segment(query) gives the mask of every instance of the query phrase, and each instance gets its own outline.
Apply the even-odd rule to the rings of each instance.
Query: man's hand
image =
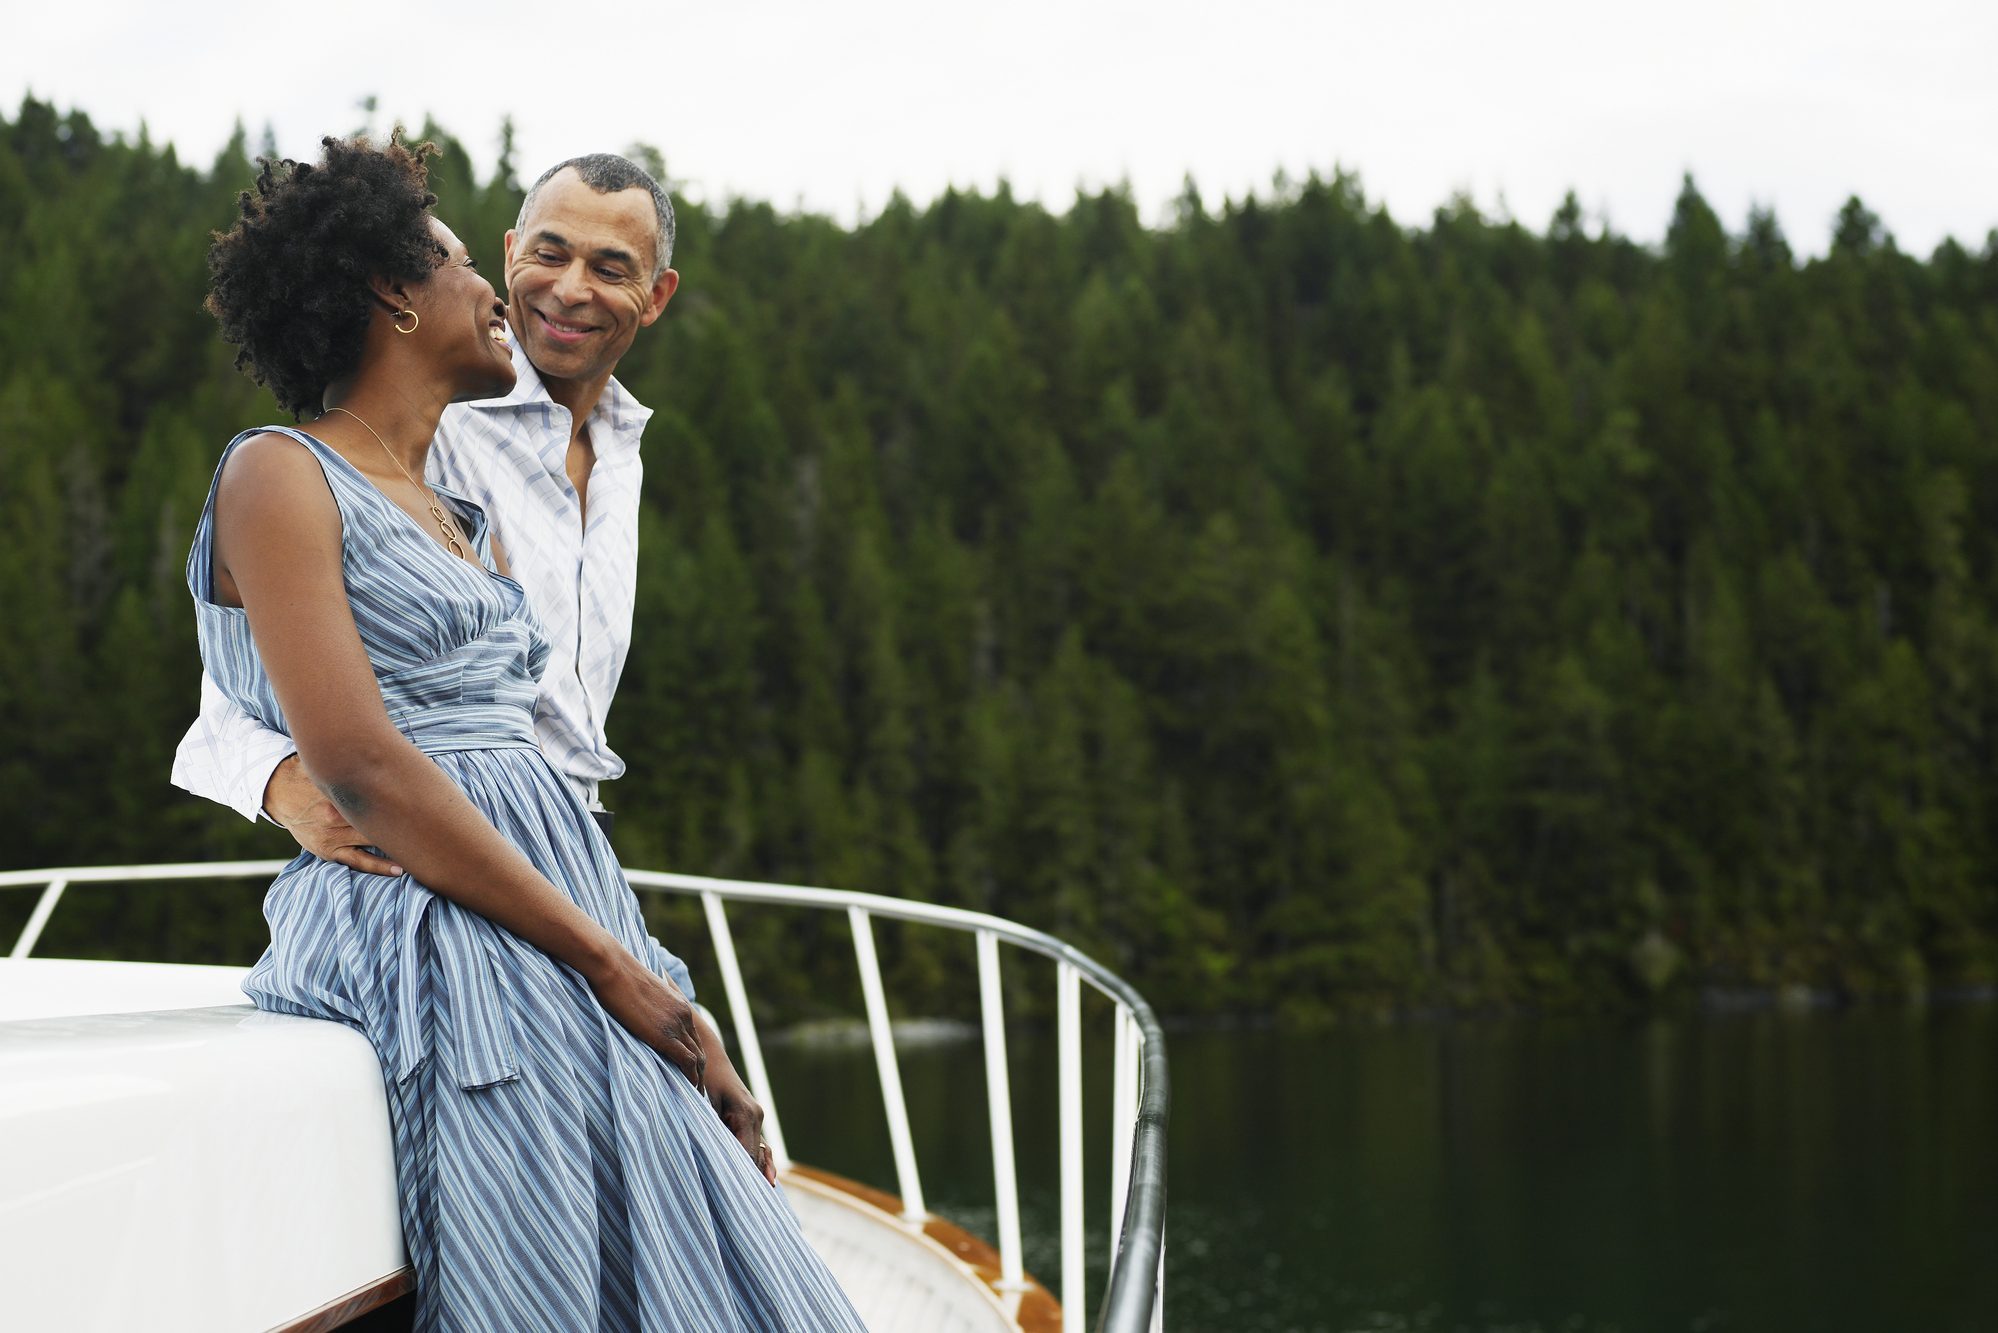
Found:
[[[697,1012],[695,1025],[707,1063],[706,1089],[709,1100],[728,1129],[747,1150],[760,1173],[774,1186],[777,1182],[773,1152],[760,1131],[766,1113],[749,1091],[730,1061],[721,1038],[704,1016]]]
[[[341,864],[365,873],[388,876],[404,874],[403,868],[367,850],[368,842],[354,829],[305,774],[297,754],[284,759],[273,772],[264,790],[263,807],[266,814],[290,833],[301,848],[325,860]]]

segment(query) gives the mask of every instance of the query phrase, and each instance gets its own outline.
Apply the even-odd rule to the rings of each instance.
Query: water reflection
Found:
[[[1910,1011],[1744,1015],[1611,1025],[1544,1020],[1368,1029],[1305,1037],[1264,1032],[1176,1034],[1171,1043],[1175,1081],[1168,1242],[1170,1327],[1176,1330],[1337,1330],[1343,1333],[1669,1333],[1998,1329],[1998,1103],[1998,1009],[1969,1006]],[[933,1206],[991,1234],[991,1182],[981,1063],[975,1044],[911,1049],[902,1056],[926,1191]],[[893,1172],[868,1053],[778,1048],[771,1068],[795,1154],[892,1188]],[[1056,1276],[1053,1041],[1032,1036],[1015,1039],[1013,1073],[1029,1266],[1052,1284]],[[1101,1291],[1108,1137],[1093,1117],[1088,1145],[1093,1302]],[[1084,1097],[1099,1112],[1108,1088],[1092,1079]]]

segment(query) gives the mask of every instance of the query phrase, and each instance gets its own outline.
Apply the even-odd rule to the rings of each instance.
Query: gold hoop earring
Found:
[[[420,324],[420,318],[414,310],[406,308],[397,312],[393,318],[393,326],[398,333],[405,334],[413,333]],[[400,319],[405,316],[409,317],[412,321],[411,325],[405,329],[400,323]]]

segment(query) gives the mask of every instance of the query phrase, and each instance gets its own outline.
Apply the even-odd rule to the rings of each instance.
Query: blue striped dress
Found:
[[[516,936],[406,877],[374,877],[301,853],[271,885],[264,905],[272,941],[244,985],[259,1008],[346,1023],[368,1036],[382,1063],[393,1127],[403,1232],[416,1278],[416,1327],[423,1330],[642,1330],[646,1333],[860,1329],[862,1324],[787,1209],[707,1102],[678,1070],[611,1020],[576,973]],[[452,495],[486,571],[451,555],[333,449],[302,432],[275,426],[318,458],[343,521],[343,573],[349,601],[392,720],[544,875],[657,971],[693,994],[684,966],[648,936],[637,901],[600,831],[536,746],[532,714],[548,650],[517,583],[491,572],[490,534],[478,508]],[[212,486],[187,564],[204,664],[217,685],[250,715],[277,731],[287,727],[241,612],[212,597]]]

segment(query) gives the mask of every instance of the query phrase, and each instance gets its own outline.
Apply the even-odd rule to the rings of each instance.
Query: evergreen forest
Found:
[[[619,375],[650,406],[635,642],[609,728],[630,773],[606,791],[627,865],[873,890],[989,910],[1062,935],[1135,982],[1165,1014],[1298,1022],[1420,1011],[1623,1009],[1791,987],[1851,999],[1990,987],[1998,959],[1998,238],[1908,255],[1857,198],[1833,219],[1824,256],[1801,259],[1768,213],[1732,233],[1687,179],[1661,245],[1626,240],[1569,202],[1539,228],[1458,201],[1409,226],[1337,172],[1213,206],[1190,184],[1167,223],[1147,226],[1125,190],[1079,194],[1063,214],[998,190],[892,203],[854,227],[748,200],[680,203],[679,293]],[[232,362],[202,304],[209,233],[229,223],[256,151],[241,132],[211,164],[32,99],[0,123],[0,719],[0,867],[289,855],[289,838],[170,787],[171,754],[196,709],[199,666],[183,563],[220,446],[242,427],[285,418]],[[249,963],[265,938],[254,884],[72,894],[40,951]],[[775,1016],[856,1010],[845,922],[744,912],[736,932]],[[514,162],[510,133],[490,179],[434,125],[437,208],[491,274],[535,163]],[[969,995],[969,945],[891,930],[883,947],[898,1012],[944,1012]],[[666,905],[654,924],[700,968],[699,912]],[[0,940],[27,917],[29,894],[0,893]]]

